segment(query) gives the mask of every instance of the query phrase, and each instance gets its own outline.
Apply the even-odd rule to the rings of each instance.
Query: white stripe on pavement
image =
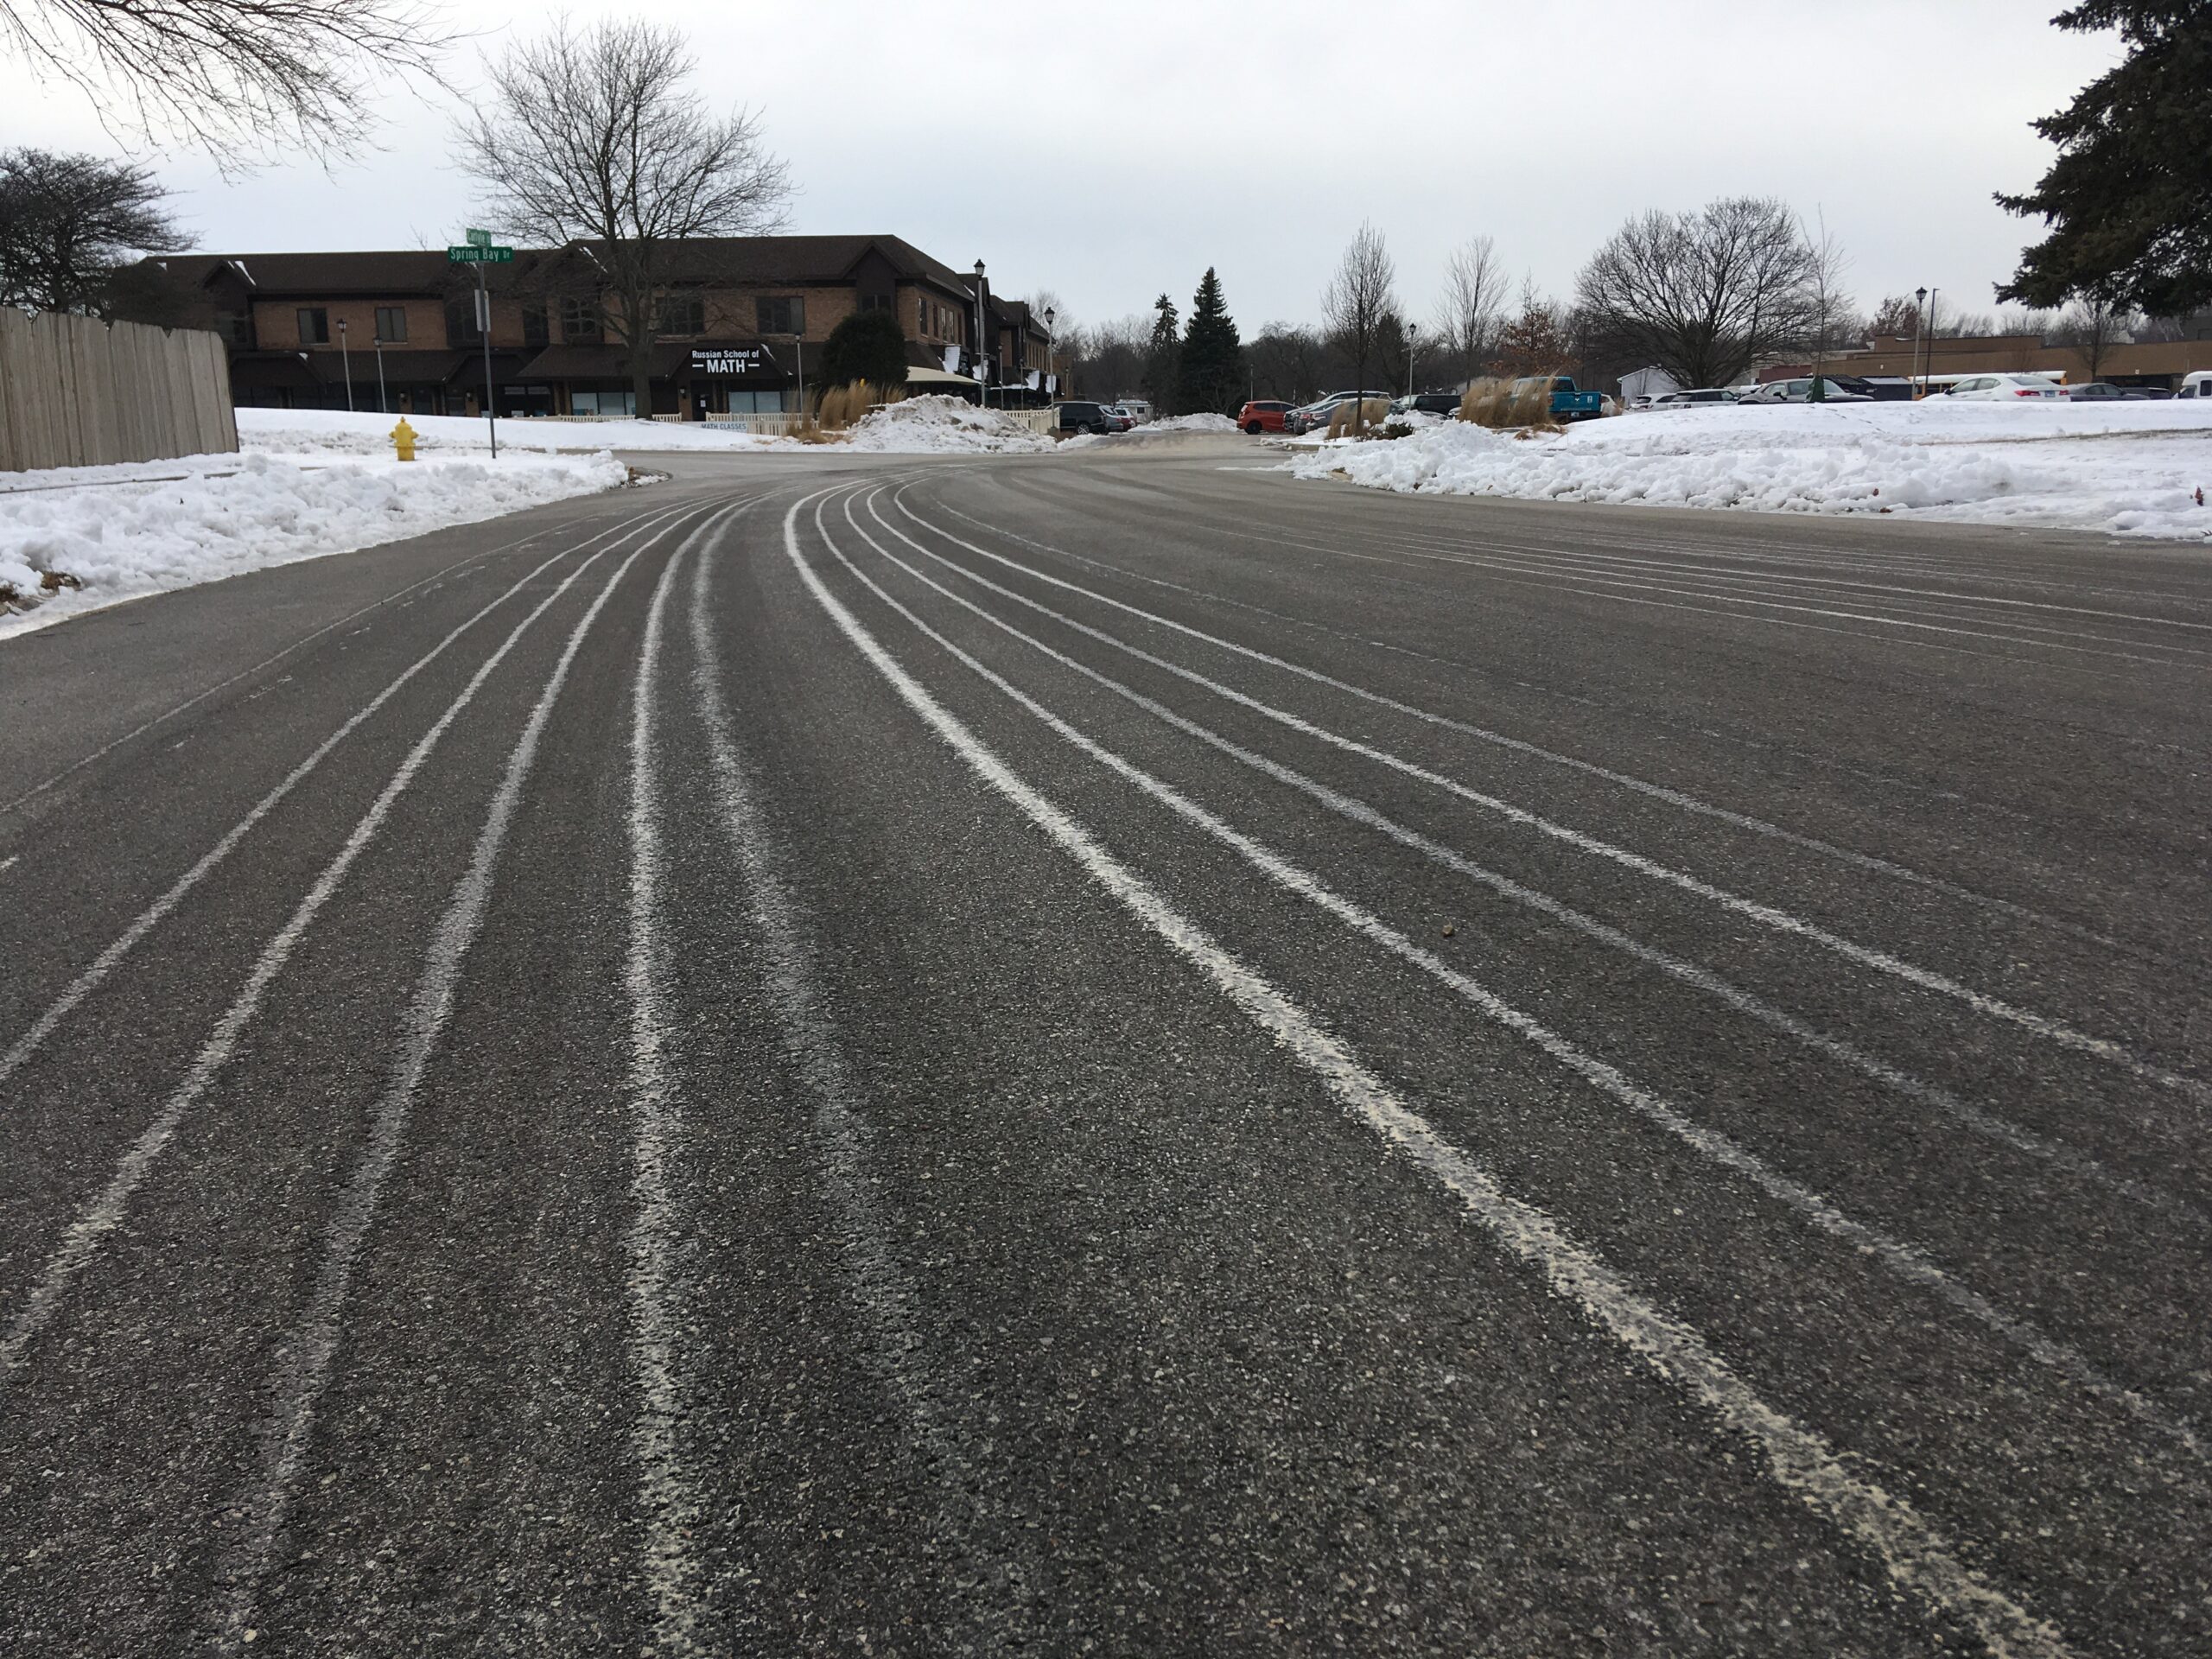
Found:
[[[1956,1000],[1986,1016],[2006,1021],[2061,1046],[2096,1058],[2145,1081],[2179,1092],[2201,1103],[2212,1104],[2212,1084],[2141,1058],[2117,1042],[2081,1030],[2064,1020],[2028,1010],[1883,950],[1857,943],[1770,905],[1738,895],[1634,852],[1541,816],[1358,740],[1348,738],[1065,615],[932,552],[927,555],[970,581],[1294,730],[1429,784],[1523,827],[1707,900],[1777,932],[1804,938],[1871,969]],[[923,528],[986,558],[1225,649],[1435,724],[1487,737],[1491,734],[1200,631],[1031,569],[934,527],[902,507]],[[1648,791],[1670,798],[1674,791],[1638,785]],[[1515,740],[1509,747],[1534,749]],[[1718,809],[1701,809],[1733,819]]]
[[[1541,1211],[1508,1193],[1488,1172],[1451,1146],[1338,1039],[1112,856],[1085,829],[1022,779],[913,678],[826,587],[800,550],[796,525],[804,499],[785,518],[785,550],[809,592],[855,648],[968,766],[1052,838],[1096,882],[1149,930],[1199,969],[1244,1014],[1320,1079],[1342,1104],[1459,1198],[1499,1241],[1662,1376],[1692,1392],[1721,1422],[1759,1445],[1775,1477],[1874,1554],[1898,1586],[1975,1630],[1993,1653],[2012,1659],[2060,1659],[2072,1652],[2058,1630],[1991,1585],[1965,1564],[1952,1544],[1907,1501],[1852,1470],[1819,1433],[1764,1402],[1689,1325],[1662,1312]]]

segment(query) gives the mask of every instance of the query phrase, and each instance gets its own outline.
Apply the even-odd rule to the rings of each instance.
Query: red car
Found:
[[[1265,432],[1284,430],[1286,416],[1294,405],[1287,402],[1270,400],[1258,400],[1245,403],[1237,417],[1237,423],[1246,433],[1256,435]]]

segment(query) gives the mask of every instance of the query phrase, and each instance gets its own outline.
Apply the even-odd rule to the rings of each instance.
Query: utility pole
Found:
[[[337,325],[340,334],[341,347],[341,360],[346,385],[346,406],[349,412],[353,412],[354,406],[350,372],[350,353],[347,343],[347,321],[341,317]]]

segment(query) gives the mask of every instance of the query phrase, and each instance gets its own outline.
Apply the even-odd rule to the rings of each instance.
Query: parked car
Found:
[[[1154,408],[1147,400],[1124,397],[1115,405],[1129,416],[1134,423],[1141,424],[1154,419]]]
[[[1856,403],[1874,401],[1868,393],[1849,390],[1839,378],[1826,375],[1777,380],[1763,384],[1742,394],[1736,401],[1744,404],[1802,404],[1815,401],[1812,396],[1815,378],[1826,383],[1819,402]]]
[[[2183,397],[2212,397],[2212,371],[2199,370],[2186,373],[2177,396]]]
[[[1460,394],[1446,392],[1426,392],[1401,397],[1392,402],[1389,413],[1393,416],[1401,416],[1411,412],[1421,412],[1449,418],[1456,415],[1462,401]]]
[[[1648,407],[1653,411],[1672,410],[1692,407],[1732,404],[1738,401],[1739,392],[1736,387],[1687,389],[1659,394],[1650,399]]]
[[[2139,400],[2141,394],[2139,389],[2120,387],[2106,382],[2093,382],[2077,385],[2061,385],[2060,394],[2069,400],[2087,402],[2101,401]]]
[[[1113,430],[1119,432],[1132,430],[1138,421],[1125,404],[1109,404],[1102,406],[1105,413],[1113,423]]]
[[[1056,404],[1055,430],[1063,435],[1084,434],[1101,435],[1118,429],[1115,421],[1104,407],[1094,402],[1070,401]]]
[[[2056,382],[2039,376],[2014,373],[1970,376],[1956,382],[1945,391],[1936,395],[1952,400],[2012,402],[2016,400],[2060,401],[2063,395]]]
[[[1356,401],[1378,400],[1388,403],[1389,393],[1373,391],[1364,392],[1342,391],[1332,394],[1291,412],[1286,418],[1286,430],[1297,435],[1327,427],[1338,406]]]
[[[1290,403],[1276,400],[1256,400],[1245,403],[1236,418],[1236,423],[1244,431],[1254,435],[1270,431],[1281,432],[1285,428],[1285,419],[1294,408]]]

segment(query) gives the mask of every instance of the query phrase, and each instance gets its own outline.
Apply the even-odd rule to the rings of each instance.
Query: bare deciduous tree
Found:
[[[2132,340],[2132,315],[2105,296],[2088,292],[2076,296],[2049,335],[2052,344],[2066,347],[2081,361],[2091,382],[2101,378],[2102,368],[2114,346]]]
[[[1440,340],[1463,381],[1479,376],[1494,353],[1498,333],[1503,321],[1508,277],[1489,235],[1476,237],[1448,255],[1436,323]]]
[[[1764,354],[1800,346],[1811,328],[1814,255],[1791,209],[1773,199],[1730,198],[1682,215],[1652,210],[1630,219],[1586,264],[1578,281],[1577,303],[1593,339],[1607,352],[1657,365],[1687,387],[1727,385]]]
[[[60,155],[28,147],[0,152],[0,304],[61,312],[105,311],[112,284],[130,255],[175,251],[189,245],[164,208],[168,194],[145,168],[86,155]]]
[[[204,149],[232,168],[291,144],[326,156],[358,147],[372,128],[367,90],[377,79],[396,73],[429,73],[448,41],[435,30],[430,9],[418,0],[0,0],[0,44],[37,72],[72,82],[93,96],[103,119],[134,138],[175,138]]]
[[[1824,214],[1816,215],[1817,234],[1808,242],[1808,261],[1807,283],[1813,375],[1817,378],[1824,373],[1827,357],[1832,350],[1863,343],[1863,320],[1842,284],[1852,261],[1825,223]]]
[[[765,149],[760,122],[744,109],[721,117],[684,86],[696,67],[680,31],[633,19],[602,21],[580,31],[563,18],[544,36],[514,46],[488,68],[494,96],[461,130],[462,164],[488,188],[487,215],[518,239],[586,245],[601,274],[602,326],[623,345],[639,416],[649,414],[652,347],[658,340],[672,251],[686,238],[758,234],[780,227],[790,189],[785,165]]]
[[[1367,371],[1384,314],[1395,309],[1395,269],[1380,232],[1364,222],[1344,254],[1338,270],[1322,296],[1323,315],[1330,328],[1348,352],[1353,362],[1357,391],[1367,391]],[[1354,424],[1363,425],[1363,402]]]

